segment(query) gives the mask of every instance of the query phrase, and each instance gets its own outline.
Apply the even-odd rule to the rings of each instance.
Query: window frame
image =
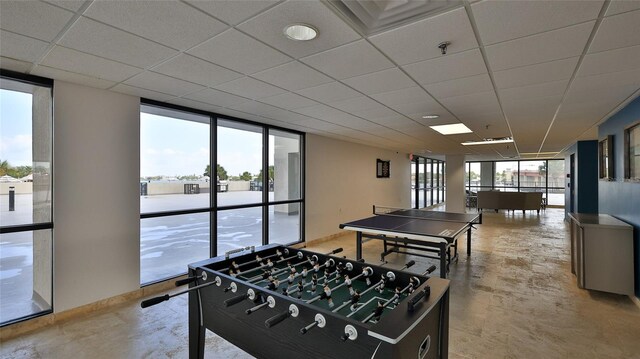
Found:
[[[638,131],[638,136],[640,136],[640,119],[634,123],[624,128],[624,181],[631,182],[640,182],[640,168],[635,170],[639,172],[637,174],[634,178],[631,173],[631,160],[632,160],[630,152],[631,148],[630,135],[632,131]]]
[[[613,135],[608,135],[604,138],[598,141],[598,171],[600,180],[611,181],[615,181],[614,156],[614,139]]]

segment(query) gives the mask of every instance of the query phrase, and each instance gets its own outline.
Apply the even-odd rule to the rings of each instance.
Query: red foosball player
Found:
[[[374,311],[373,310],[375,320],[378,321],[380,318],[384,310],[384,306],[382,302],[383,301],[378,301],[377,307],[376,307]]]
[[[323,292],[320,297],[322,299],[327,299],[330,308],[334,306],[331,296],[332,293],[330,288],[328,284],[325,284],[323,288]]]

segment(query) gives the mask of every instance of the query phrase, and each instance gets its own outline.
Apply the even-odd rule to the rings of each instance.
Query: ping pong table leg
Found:
[[[470,256],[471,254],[471,231],[472,229],[470,225],[467,231],[467,255]]]
[[[361,231],[357,231],[356,240],[356,260],[358,260],[362,259],[362,233]]]
[[[440,277],[446,279],[447,275],[448,268],[447,263],[447,247],[446,243],[440,243]]]

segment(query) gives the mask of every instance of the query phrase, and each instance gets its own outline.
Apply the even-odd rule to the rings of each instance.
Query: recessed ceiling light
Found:
[[[436,119],[440,117],[439,115],[434,114],[432,115],[427,115],[421,117],[424,119]]]
[[[467,133],[471,133],[472,131],[462,123],[458,123],[456,124],[441,125],[433,126],[428,126],[432,129],[444,135],[460,134]]]
[[[284,28],[284,33],[286,37],[292,40],[301,41],[308,41],[313,39],[317,37],[318,32],[315,28],[307,24],[303,24],[293,24],[289,25]]]
[[[510,143],[514,142],[512,138],[510,137],[506,137],[502,138],[494,138],[484,139],[481,141],[471,141],[463,142],[460,144],[465,145],[478,145],[495,144]]]

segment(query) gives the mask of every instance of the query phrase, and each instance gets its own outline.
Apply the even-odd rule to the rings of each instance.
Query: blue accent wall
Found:
[[[571,207],[570,196],[571,186],[573,186],[574,193],[573,206],[574,212],[583,213],[590,213],[597,214],[599,205],[598,198],[599,187],[598,180],[598,141],[592,140],[590,141],[579,141],[566,151],[565,162],[565,170],[568,175],[571,170],[570,156],[574,154],[576,167],[574,173],[574,180],[572,184],[568,178],[565,181],[565,217],[568,221],[568,213]]]
[[[624,182],[624,129],[640,120],[640,96],[599,126],[598,131],[599,138],[603,138],[608,135],[613,135],[614,148],[613,153],[615,181],[599,181],[598,185],[599,197],[598,201],[600,213],[612,215],[634,226],[635,295],[640,298],[640,182]]]

